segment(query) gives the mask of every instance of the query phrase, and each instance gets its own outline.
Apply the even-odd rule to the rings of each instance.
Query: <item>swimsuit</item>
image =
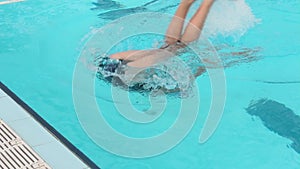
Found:
[[[99,58],[98,63],[98,67],[99,67],[97,76],[98,78],[117,86],[124,87],[130,90],[139,91],[151,91],[155,88],[149,87],[146,88],[145,86],[147,82],[138,82],[129,86],[128,86],[120,79],[119,75],[123,76],[121,75],[125,72],[122,71],[124,67],[128,63],[132,61],[130,60],[116,59],[111,59],[108,57],[102,57],[104,58]],[[166,50],[173,53],[177,51],[179,49],[184,47],[186,45],[181,42],[182,41],[177,41],[177,43],[173,44],[166,44],[159,48],[165,50]],[[160,88],[159,86],[156,88]]]
[[[120,68],[120,67],[125,65],[131,61],[126,61],[122,59],[111,59],[107,57],[104,57],[106,58],[102,58],[99,62],[99,65],[98,65],[103,71],[113,73],[117,73],[117,69]]]

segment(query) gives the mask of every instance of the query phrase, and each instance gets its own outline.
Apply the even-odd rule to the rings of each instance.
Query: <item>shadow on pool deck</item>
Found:
[[[300,116],[296,115],[292,110],[288,108],[283,104],[272,100],[264,99],[259,99],[261,100],[251,102],[249,106],[246,110],[250,115],[257,116],[261,119],[264,125],[270,130],[278,134],[283,137],[285,137],[289,139],[294,142],[290,145],[296,152],[300,154]]]

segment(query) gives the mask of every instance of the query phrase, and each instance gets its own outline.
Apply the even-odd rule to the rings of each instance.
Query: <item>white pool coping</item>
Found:
[[[20,137],[51,167],[54,169],[88,169],[89,167],[61,142],[45,128],[38,122],[25,110],[1,89],[0,90],[0,118]]]
[[[12,3],[21,2],[25,0],[6,0],[4,1],[0,1],[0,5],[11,4]]]

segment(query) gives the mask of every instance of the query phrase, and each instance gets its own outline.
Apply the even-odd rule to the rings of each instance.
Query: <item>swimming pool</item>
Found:
[[[93,30],[101,27],[115,19],[126,14],[151,11],[173,13],[178,2],[159,1],[142,8],[135,8],[143,5],[151,1],[119,1],[98,7],[90,1],[77,0],[73,1],[48,1],[29,1],[0,6],[0,48],[0,80],[10,88],[69,140],[102,168],[165,168],[192,168],[287,168],[294,169],[300,166],[300,156],[290,145],[293,141],[266,127],[270,121],[258,116],[251,116],[246,110],[252,100],[256,101],[262,98],[266,98],[283,104],[293,111],[296,115],[300,116],[299,108],[300,78],[299,74],[300,64],[299,58],[300,46],[299,39],[300,27],[299,14],[300,0],[287,1],[283,0],[269,1],[247,1],[259,23],[243,32],[239,32],[240,37],[236,39],[231,36],[224,38],[217,38],[234,46],[240,46],[248,48],[260,48],[259,52],[253,61],[239,63],[225,69],[227,85],[227,98],[222,119],[214,135],[203,145],[198,142],[199,133],[203,127],[209,109],[211,96],[209,77],[205,73],[196,80],[201,94],[200,112],[195,124],[185,139],[173,149],[160,155],[148,158],[135,159],[120,157],[104,150],[92,141],[81,127],[75,112],[72,96],[72,84],[73,72],[82,48],[93,34]],[[102,94],[103,85],[100,80],[95,82],[101,86],[95,89],[98,103],[104,109],[103,113],[108,122],[117,130],[130,136],[146,137],[161,133],[172,124],[177,114],[170,116],[170,112],[176,111],[179,98],[170,98],[171,106],[166,108],[167,115],[161,117],[156,124],[134,124],[121,119],[110,98],[110,94]],[[132,102],[137,101],[147,104],[148,98],[132,92]],[[130,7],[135,10],[116,10]],[[145,105],[135,107],[143,110]],[[144,49],[148,46],[138,46]],[[146,42],[151,41],[145,37]],[[136,45],[133,41],[130,45]],[[118,11],[113,13],[108,11]]]

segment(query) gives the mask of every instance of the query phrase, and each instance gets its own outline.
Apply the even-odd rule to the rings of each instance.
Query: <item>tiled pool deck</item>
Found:
[[[0,82],[0,119],[5,123],[28,145],[53,169],[78,169],[99,168],[75,147],[69,142],[53,128],[29,107]]]

